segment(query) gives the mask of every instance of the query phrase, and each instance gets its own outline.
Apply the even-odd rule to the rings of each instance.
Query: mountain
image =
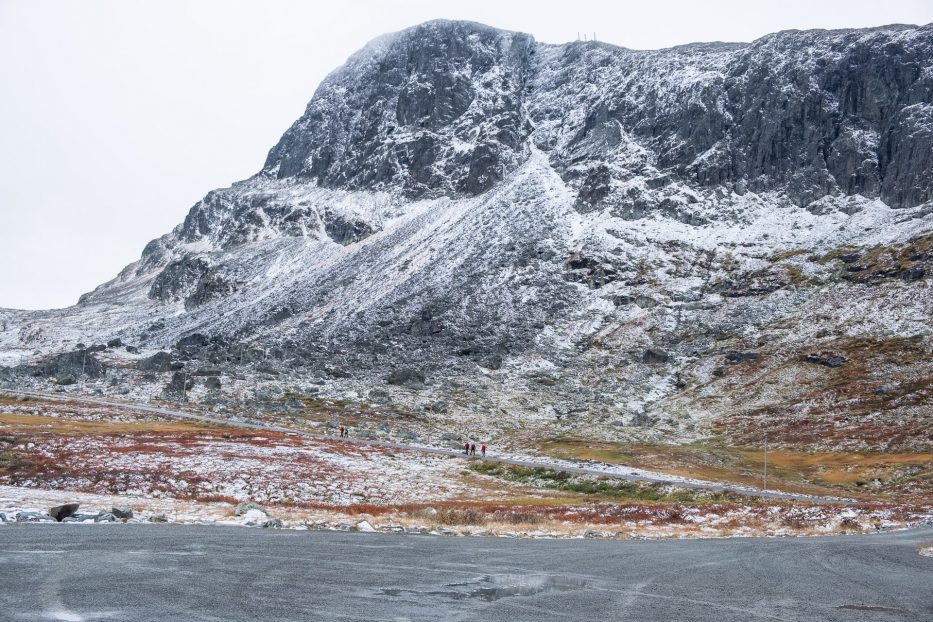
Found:
[[[533,428],[557,435],[573,432],[605,438],[692,439],[721,434],[752,443],[767,428],[775,442],[855,448],[914,449],[932,446],[933,340],[933,25],[781,32],[747,43],[700,43],[653,51],[630,50],[600,42],[538,43],[531,36],[466,22],[433,21],[373,40],[321,83],[304,112],[270,151],[263,169],[249,179],[208,193],[177,228],[147,245],[140,259],[68,309],[48,312],[0,311],[0,344],[9,379],[28,373],[61,381],[60,356],[84,345],[118,339],[149,352],[164,349],[190,369],[209,364],[232,376],[262,372],[283,387],[361,403],[386,403],[501,432]],[[116,364],[112,382],[151,382]]]

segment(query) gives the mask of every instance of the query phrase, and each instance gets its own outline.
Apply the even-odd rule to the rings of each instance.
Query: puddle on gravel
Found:
[[[478,579],[464,582],[444,584],[443,589],[433,590],[419,590],[388,588],[379,591],[378,595],[391,596],[411,595],[444,597],[455,600],[462,600],[474,598],[490,602],[509,597],[522,597],[554,592],[560,592],[583,588],[587,585],[583,580],[566,577],[549,575],[488,575]]]

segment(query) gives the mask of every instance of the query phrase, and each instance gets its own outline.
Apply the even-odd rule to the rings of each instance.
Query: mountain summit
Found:
[[[68,310],[44,312],[0,311],[0,348],[9,364],[118,338],[147,350],[170,349],[181,359],[234,371],[263,365],[286,384],[313,381],[322,396],[396,403],[493,427],[552,426],[555,433],[585,425],[603,435],[700,437],[727,418],[809,417],[825,402],[855,421],[881,421],[880,427],[929,424],[923,397],[930,390],[933,242],[933,26],[891,26],[862,30],[780,32],[747,44],[698,44],[641,52],[597,42],[538,44],[531,36],[467,22],[434,21],[374,40],[323,81],[302,115],[270,151],[262,170],[248,180],[208,193],[174,231],[149,243],[140,259]]]

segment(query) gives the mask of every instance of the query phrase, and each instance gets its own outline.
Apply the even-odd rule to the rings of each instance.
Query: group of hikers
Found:
[[[477,448],[475,443],[466,442],[464,445],[464,455],[471,455],[476,456]],[[487,448],[485,444],[481,444],[481,456],[485,458]]]
[[[463,448],[463,454],[473,456],[477,455],[477,447],[475,443],[465,442]],[[349,428],[344,426],[339,426],[339,432],[340,438],[349,438]],[[486,456],[487,447],[485,444],[481,444],[480,450],[482,458]]]

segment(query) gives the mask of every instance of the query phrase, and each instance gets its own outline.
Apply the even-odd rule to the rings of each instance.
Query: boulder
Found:
[[[821,365],[826,367],[835,368],[841,367],[845,362],[845,358],[839,354],[823,352],[818,353],[812,353],[806,356],[804,360],[809,363]]]
[[[95,522],[98,523],[109,523],[116,522],[117,518],[115,515],[109,512],[102,512],[96,517]]]
[[[55,520],[59,522],[68,517],[76,513],[80,505],[79,503],[69,503],[56,506],[49,510],[49,515]]]
[[[74,379],[82,375],[91,378],[100,378],[104,376],[107,368],[92,355],[93,349],[80,349],[71,352],[50,356],[35,368],[35,375],[47,378],[56,378],[62,384],[72,384]],[[70,378],[72,382],[67,382]]]
[[[132,509],[128,506],[116,507],[116,506],[112,508],[110,513],[114,516],[119,519],[131,519],[134,517],[134,513]]]
[[[210,341],[208,337],[200,333],[193,333],[178,340],[175,347],[179,350],[184,350],[190,348],[200,348],[206,346]]]
[[[262,528],[268,528],[279,529],[283,527],[283,523],[280,519],[274,518],[276,519],[271,519],[266,521],[262,524]]]
[[[165,385],[163,395],[170,399],[182,396],[188,391],[194,388],[194,378],[187,374],[181,371],[175,371],[170,382]]]
[[[370,533],[377,531],[368,521],[364,520],[358,522],[355,529],[359,532]]]
[[[381,389],[371,389],[368,394],[368,398],[370,402],[379,404],[383,404],[387,403],[391,401],[389,394],[385,391]]]
[[[412,389],[420,389],[424,388],[426,380],[425,376],[420,372],[414,369],[408,368],[397,368],[391,372],[387,378],[386,382],[391,385],[401,386]]]
[[[136,366],[139,371],[166,372],[171,370],[172,364],[172,357],[168,352],[160,351],[151,356],[141,359],[137,362]]]
[[[15,518],[16,522],[55,522],[55,519],[46,513],[38,512],[22,511],[16,513]]]
[[[667,353],[658,349],[650,348],[645,350],[642,356],[642,362],[649,364],[662,364],[668,362],[670,357]]]
[[[756,361],[759,357],[759,353],[749,352],[739,352],[733,351],[726,354],[726,361],[731,364],[748,361]]]
[[[503,360],[501,356],[496,354],[481,358],[478,363],[481,367],[492,370],[498,370],[502,367]]]
[[[122,347],[123,345],[122,340],[118,338],[110,339],[107,343],[107,347],[110,348],[115,348]]]
[[[77,513],[64,519],[60,522],[67,523],[85,523],[96,522],[100,514],[89,514]]]
[[[253,502],[244,501],[240,503],[236,506],[234,511],[236,516],[242,516],[251,510],[258,510],[264,513],[265,511],[263,507]]]

